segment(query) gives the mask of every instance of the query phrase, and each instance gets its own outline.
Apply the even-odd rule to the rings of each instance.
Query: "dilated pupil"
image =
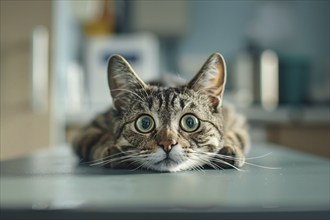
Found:
[[[189,117],[186,119],[186,124],[189,128],[193,128],[195,124],[195,122],[193,118]]]
[[[148,118],[143,118],[141,122],[141,125],[143,129],[148,129],[149,128],[151,124],[151,120]]]

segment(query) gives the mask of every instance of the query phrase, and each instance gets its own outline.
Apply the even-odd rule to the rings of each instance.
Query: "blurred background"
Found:
[[[199,69],[208,56],[214,52],[220,52],[226,59],[228,70],[228,77],[225,96],[227,101],[235,104],[250,121],[252,141],[257,142],[262,141],[276,143],[298,150],[329,158],[329,107],[330,103],[329,42],[329,1],[128,1],[95,0],[73,1],[30,1],[1,1],[1,60],[1,159],[8,159],[30,153],[38,149],[60,146],[70,142],[78,130],[87,123],[98,113],[108,108],[111,102],[106,77],[106,60],[114,53],[124,56],[144,80],[151,80],[168,75],[189,80]]]

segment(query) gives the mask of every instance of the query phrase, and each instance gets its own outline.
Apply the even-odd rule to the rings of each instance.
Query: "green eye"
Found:
[[[136,130],[142,133],[148,133],[154,129],[154,121],[152,117],[148,115],[142,115],[136,120],[135,125]]]
[[[191,114],[185,114],[181,119],[180,125],[182,129],[186,131],[187,132],[191,132],[196,131],[199,127],[199,121],[197,117]]]

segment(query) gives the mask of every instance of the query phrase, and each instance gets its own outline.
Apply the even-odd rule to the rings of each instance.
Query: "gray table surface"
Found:
[[[330,165],[327,159],[296,152],[274,145],[261,143],[254,145],[248,156],[247,162],[252,164],[246,164],[240,172],[232,169],[222,170],[189,171],[174,173],[158,173],[147,171],[116,170],[80,165],[67,146],[60,146],[52,150],[39,152],[27,157],[1,162],[1,178],[0,182],[1,190],[0,198],[1,209],[50,210],[98,210],[102,211],[121,210],[155,210],[181,212],[284,212],[288,211],[329,212],[329,181]],[[272,169],[255,166],[253,164],[272,168]]]

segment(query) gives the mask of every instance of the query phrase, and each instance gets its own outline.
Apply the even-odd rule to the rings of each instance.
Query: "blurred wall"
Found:
[[[185,36],[181,39],[178,48],[179,57],[183,58],[192,54],[196,54],[196,61],[191,64],[197,63],[196,66],[186,70],[183,69],[185,64],[181,65],[181,72],[189,71],[190,69],[194,69],[201,64],[197,62],[202,57],[210,54],[215,51],[221,52],[227,60],[229,64],[241,50],[243,50],[248,40],[255,40],[261,47],[275,49],[277,52],[289,55],[296,55],[306,57],[311,62],[312,74],[310,79],[312,80],[311,90],[316,89],[317,85],[324,84],[329,80],[329,6],[329,1],[189,1],[189,26],[188,31]],[[322,85],[329,87],[329,85]]]
[[[281,51],[291,53],[301,53],[312,57],[316,60],[329,60],[329,1],[291,1],[289,2],[261,1],[190,1],[189,5],[190,9],[190,25],[189,30],[185,37],[181,40],[180,51],[182,55],[189,53],[209,53],[218,50],[226,56],[231,57],[244,47],[247,37],[251,37],[250,30],[258,31],[260,35],[266,32],[281,32],[285,36],[276,37],[281,39],[270,39],[268,43],[266,39],[259,39],[264,46],[275,47]],[[258,18],[263,18],[260,14],[269,8],[273,8],[278,11],[282,10],[286,11],[284,15],[290,20],[285,20],[273,21],[273,25],[256,28],[258,22]],[[290,23],[290,27],[286,23],[278,24],[281,21]]]

